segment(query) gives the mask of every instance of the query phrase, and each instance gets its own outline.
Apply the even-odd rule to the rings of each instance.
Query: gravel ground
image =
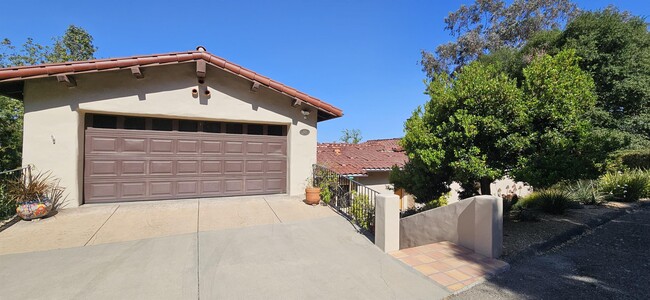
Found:
[[[644,205],[627,211],[618,217],[594,229],[589,229],[583,234],[545,252],[523,258],[511,264],[510,270],[451,298],[456,299],[648,299],[650,291],[650,205]]]
[[[512,262],[516,260],[547,249],[563,242],[591,228],[595,227],[623,214],[626,210],[636,206],[635,204],[611,202],[606,205],[598,206],[586,206],[580,209],[570,209],[563,215],[539,214],[539,221],[516,221],[504,219],[504,224],[503,253],[501,259]]]

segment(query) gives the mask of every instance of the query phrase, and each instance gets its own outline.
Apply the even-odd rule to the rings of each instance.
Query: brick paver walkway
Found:
[[[451,292],[455,292],[481,281],[485,280],[486,276],[494,275],[508,269],[509,265],[505,262],[497,259],[489,258],[479,254],[474,253],[473,251],[450,242],[445,241],[411,248],[404,249],[390,253],[394,257],[406,264],[414,268],[439,284],[445,287]]]

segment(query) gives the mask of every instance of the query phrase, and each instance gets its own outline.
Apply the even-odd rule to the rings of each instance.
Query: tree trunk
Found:
[[[480,186],[481,194],[484,195],[491,195],[491,191],[490,186],[492,182],[493,181],[489,178],[485,177],[480,179]]]

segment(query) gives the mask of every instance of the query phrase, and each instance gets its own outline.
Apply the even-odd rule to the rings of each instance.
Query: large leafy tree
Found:
[[[448,190],[448,185],[453,181],[460,182],[467,192],[474,193],[474,182],[481,182],[481,193],[490,194],[489,185],[493,180],[502,176],[505,169],[515,164],[518,156],[527,145],[527,140],[523,134],[527,111],[515,81],[500,73],[492,65],[475,62],[463,68],[453,77],[443,73],[436,76],[429,84],[427,92],[431,99],[423,108],[418,108],[406,122],[405,127],[406,134],[402,141],[402,145],[409,156],[409,161],[403,170],[393,169],[392,182],[396,187],[405,189],[416,196],[419,201],[432,200]]]
[[[466,66],[452,76],[442,73],[438,75],[430,82],[427,92],[431,99],[423,108],[418,108],[405,124],[405,136],[402,140],[402,144],[410,160],[403,170],[394,169],[391,178],[392,183],[415,195],[421,201],[426,201],[437,197],[448,190],[448,185],[453,181],[458,181],[465,190],[463,196],[470,196],[475,192],[474,184],[480,182],[481,194],[490,194],[489,184],[495,179],[508,173],[517,179],[526,181],[536,186],[548,186],[561,180],[591,177],[596,173],[597,163],[605,158],[599,148],[608,147],[618,142],[598,139],[604,143],[594,143],[591,120],[586,117],[594,109],[596,100],[593,81],[589,75],[580,69],[575,51],[566,49],[554,56],[542,55],[534,58],[529,66],[523,69],[522,87],[518,88],[516,80],[499,71],[498,65],[477,61]]]
[[[631,148],[650,148],[650,34],[647,23],[643,19],[610,7],[601,11],[582,13],[566,26],[564,31],[559,30],[540,33],[533,37],[517,56],[525,58],[543,53],[554,54],[564,49],[575,49],[578,56],[582,58],[578,64],[593,77],[597,96],[597,109],[589,116],[604,136],[609,134],[611,138],[624,138],[628,140]],[[517,71],[511,73],[516,76]]]
[[[593,177],[598,174],[596,163],[604,157],[595,157],[599,152],[585,146],[600,147],[589,142],[593,125],[587,116],[595,107],[596,97],[592,78],[578,66],[578,58],[573,50],[564,50],[553,56],[545,54],[533,60],[531,64],[523,70],[524,77],[523,90],[528,113],[527,136],[530,146],[519,158],[519,162],[512,172],[516,179],[525,181],[535,186],[542,187],[551,185],[561,180]]]
[[[93,59],[97,49],[94,45],[92,36],[81,27],[70,25],[63,36],[54,38],[52,45],[42,45],[37,43],[31,38],[27,38],[26,42],[18,49],[6,38],[0,41],[0,67],[28,65],[46,63]],[[0,96],[0,171],[17,167],[21,164],[22,142],[22,133],[23,105],[21,101],[2,96]]]
[[[434,52],[422,51],[422,58],[421,63],[424,70],[431,79],[439,72],[452,72],[485,54],[491,53],[503,48],[511,48],[518,49],[537,32],[558,28],[578,12],[576,5],[568,0],[515,0],[508,6],[504,0],[476,0],[476,2],[468,6],[462,5],[456,12],[451,12],[445,20],[446,28],[456,40],[445,44],[439,45]]]

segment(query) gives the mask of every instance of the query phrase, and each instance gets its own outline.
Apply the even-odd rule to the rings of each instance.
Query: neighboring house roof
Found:
[[[18,99],[22,99],[23,84],[24,80],[61,75],[69,75],[128,69],[135,67],[147,67],[198,61],[203,60],[208,64],[262,85],[319,109],[319,121],[343,116],[342,110],[323,101],[259,74],[203,50],[150,55],[68,62],[47,64],[0,68],[0,93]]]
[[[324,143],[318,144],[317,151],[317,156],[318,164],[322,165],[340,174],[351,176],[366,176],[368,171],[388,171],[394,166],[402,167],[407,160],[407,155],[399,144],[399,137],[392,139],[387,139],[371,140],[358,144],[336,143]]]

